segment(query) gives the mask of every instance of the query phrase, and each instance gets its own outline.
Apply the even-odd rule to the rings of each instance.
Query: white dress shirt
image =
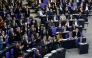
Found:
[[[87,5],[85,11],[88,11],[88,7]]]
[[[51,2],[54,2],[54,0],[51,0]]]
[[[76,2],[79,2],[79,0],[76,0]]]
[[[44,15],[43,14],[42,11],[39,11],[40,16]]]
[[[39,0],[39,3],[41,3],[41,0]]]
[[[75,22],[75,26],[78,26],[77,22]]]
[[[56,18],[56,16],[54,16],[54,21],[58,21]]]

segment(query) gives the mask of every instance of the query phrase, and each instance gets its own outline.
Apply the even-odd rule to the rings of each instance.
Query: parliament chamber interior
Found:
[[[77,49],[77,53],[80,55],[84,54],[88,54],[89,46],[89,42],[87,42],[87,37],[85,37],[84,32],[86,32],[87,28],[85,28],[85,23],[88,27],[89,23],[88,21],[89,21],[88,17],[91,17],[92,4],[92,0],[0,0],[0,58],[66,58],[66,53],[68,49]],[[91,30],[90,31],[91,33]]]

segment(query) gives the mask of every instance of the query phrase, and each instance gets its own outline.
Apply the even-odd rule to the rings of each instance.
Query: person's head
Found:
[[[40,23],[37,23],[37,26],[40,26]]]
[[[4,26],[6,26],[6,22],[4,22]]]
[[[37,48],[36,53],[36,54],[40,54],[40,52]]]
[[[80,31],[78,30],[80,29],[76,28],[76,32]]]
[[[20,46],[21,44],[22,43],[18,41],[15,43],[16,46]]]
[[[36,33],[36,36],[39,37],[39,33]]]
[[[20,19],[20,23],[22,23],[22,19]]]
[[[58,38],[56,37],[55,35],[53,38],[54,40]]]
[[[11,30],[11,32],[15,31],[12,29],[14,28],[9,29]]]
[[[5,34],[5,31],[2,30],[2,34]]]
[[[72,31],[71,31],[68,33],[72,34]]]
[[[75,21],[77,21],[76,17],[74,20]]]
[[[51,8],[50,11],[51,12],[53,12]]]
[[[67,2],[66,4],[66,8],[68,6]]]
[[[19,26],[17,29],[17,31],[20,31],[21,30]]]
[[[34,25],[32,25],[31,28],[34,28]]]
[[[43,40],[46,40],[46,36],[45,37],[44,35]]]
[[[25,27],[27,27],[27,23],[25,23]]]
[[[51,40],[51,36],[48,36],[48,40]]]
[[[72,18],[72,15],[70,15],[70,18]]]
[[[28,36],[25,36],[25,40],[28,40]]]
[[[53,23],[53,20],[51,20],[51,23]]]
[[[7,14],[7,17],[10,17],[10,14]]]
[[[86,6],[88,6],[88,3],[86,3]]]
[[[31,38],[34,38],[34,34],[31,34]]]
[[[62,15],[60,16],[65,16],[62,12]]]
[[[81,1],[84,2],[84,0]]]
[[[43,28],[44,29],[46,29],[45,25]]]
[[[27,16],[26,20],[29,21],[29,18]]]
[[[53,7],[55,7],[54,3],[52,6]]]
[[[73,27],[75,27],[75,24],[72,24]]]

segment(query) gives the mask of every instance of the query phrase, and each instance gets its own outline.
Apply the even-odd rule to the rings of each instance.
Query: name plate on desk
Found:
[[[83,45],[88,44],[86,43],[80,43],[78,44]]]
[[[61,40],[66,41],[68,39],[63,39]]]
[[[29,49],[25,51],[30,52],[33,50]]]
[[[52,50],[51,53],[56,53],[57,51],[56,50]]]

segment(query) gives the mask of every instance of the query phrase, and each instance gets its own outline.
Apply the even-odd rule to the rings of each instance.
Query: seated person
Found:
[[[76,18],[75,17],[73,24],[75,24],[75,26],[80,26],[80,25]]]
[[[30,39],[28,39],[28,36],[25,36],[23,41],[24,49],[25,50],[26,50],[30,47],[31,48],[32,47],[31,44],[32,46],[31,42],[32,43]]]
[[[75,36],[80,37],[81,32],[80,32],[78,28],[76,28],[73,33],[74,34],[74,38]]]
[[[62,41],[63,37],[62,38],[62,34],[61,31],[58,35],[58,42]]]
[[[22,47],[21,42],[16,42],[14,48],[14,58],[16,58],[20,56],[22,56],[22,52],[23,46]]]
[[[36,52],[33,56],[33,58],[42,58],[42,55],[41,55],[39,50],[36,50]]]
[[[38,13],[37,11],[38,16],[43,16],[43,12],[40,7]]]
[[[0,36],[0,50],[4,49],[3,48],[3,38],[4,37]]]
[[[76,39],[76,44],[79,49],[79,44],[84,43],[86,43],[86,38],[83,37],[85,36],[80,36],[80,37]]]
[[[55,12],[53,17],[52,17],[54,22],[59,20],[57,15],[56,14]]]
[[[66,34],[65,37],[66,38],[73,38],[74,36],[73,37],[73,32],[72,31],[68,31],[70,32]]]

